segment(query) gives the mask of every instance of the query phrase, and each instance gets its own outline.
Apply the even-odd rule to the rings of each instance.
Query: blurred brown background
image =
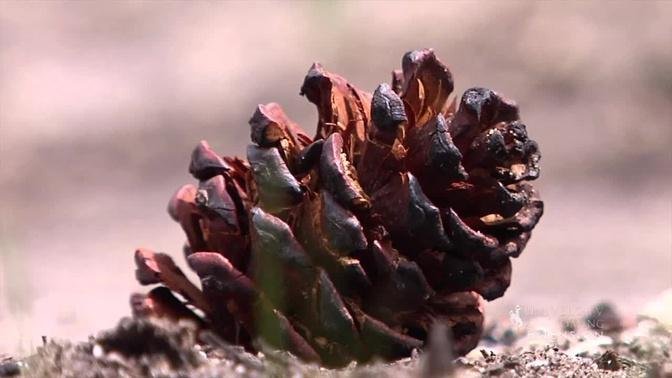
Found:
[[[317,120],[314,107],[298,95],[300,84],[312,61],[318,61],[367,91],[389,78],[405,51],[432,46],[454,74],[458,95],[470,86],[487,86],[517,100],[531,135],[539,142],[543,153],[540,188],[547,210],[523,256],[514,263],[514,280],[507,296],[487,306],[493,320],[519,305],[523,319],[533,315],[579,317],[597,300],[608,299],[633,314],[649,298],[672,285],[672,179],[670,175],[672,127],[672,3],[360,2],[25,2],[0,1],[0,352],[27,352],[40,343],[40,335],[77,339],[114,324],[120,316],[128,314],[128,293],[140,289],[134,280],[132,252],[140,245],[172,253],[181,264],[182,231],[165,213],[166,200],[181,183],[193,181],[187,172],[190,151],[203,138],[223,154],[241,154],[248,141],[247,121],[257,103],[279,101],[292,117],[312,132]]]

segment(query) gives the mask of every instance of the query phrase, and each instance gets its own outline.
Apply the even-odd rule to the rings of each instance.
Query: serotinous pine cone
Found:
[[[529,181],[538,178],[540,154],[536,141],[530,140],[515,103],[486,88],[471,88],[464,93],[458,106],[450,96],[453,89],[452,75],[429,48],[405,54],[401,69],[393,72],[391,85],[381,84],[371,96],[316,63],[309,69],[300,93],[317,106],[319,117],[316,136],[312,139],[274,103],[258,106],[250,121],[252,143],[247,147],[247,159],[218,156],[204,140],[193,151],[189,171],[199,182],[198,186],[188,184],[179,189],[169,203],[169,214],[186,232],[188,243],[184,249],[188,264],[201,278],[201,290],[189,281],[168,255],[144,249],[136,250],[137,277],[141,284],[163,284],[145,295],[132,296],[134,315],[193,319],[201,327],[253,351],[259,342],[289,351],[303,359],[335,367],[376,357],[391,360],[407,356],[426,342],[429,329],[437,322],[448,325],[456,354],[466,353],[477,345],[483,326],[483,301],[501,297],[511,282],[511,257],[519,257],[543,211],[543,204]]]

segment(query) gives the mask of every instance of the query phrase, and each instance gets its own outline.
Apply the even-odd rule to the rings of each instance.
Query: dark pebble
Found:
[[[486,375],[491,376],[497,376],[501,374],[505,371],[505,367],[503,363],[498,363],[492,365],[488,367],[486,371]]]
[[[8,361],[6,362],[0,363],[0,377],[5,377],[16,376],[20,374],[20,366],[17,362],[13,361]]]

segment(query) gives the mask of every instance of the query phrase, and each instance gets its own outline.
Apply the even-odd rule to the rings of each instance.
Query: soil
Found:
[[[362,365],[354,363],[344,369],[330,370],[303,363],[290,354],[269,350],[260,344],[260,352],[254,355],[237,346],[229,345],[206,331],[197,335],[194,327],[189,323],[174,324],[156,321],[125,318],[113,329],[101,333],[85,342],[77,343],[48,340],[32,356],[17,360],[6,357],[0,365],[0,376],[49,377],[341,377],[441,377],[446,376],[471,377],[672,377],[672,327],[666,317],[660,320],[649,316],[641,316],[633,323],[618,316],[617,312],[605,304],[599,304],[580,325],[540,317],[521,324],[513,313],[510,321],[493,324],[487,329],[480,347],[463,357],[450,360],[449,340],[434,336],[425,351],[415,353],[409,358],[391,363],[378,362]]]

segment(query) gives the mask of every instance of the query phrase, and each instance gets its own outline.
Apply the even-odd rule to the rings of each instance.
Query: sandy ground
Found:
[[[430,45],[454,72],[458,93],[475,84],[490,87],[518,100],[530,132],[542,148],[542,177],[538,182],[547,210],[523,256],[515,262],[513,284],[505,297],[487,306],[492,319],[504,318],[518,306],[524,319],[540,316],[580,318],[596,301],[608,299],[627,313],[672,285],[672,182],[669,144],[672,140],[672,54],[666,46],[672,36],[670,3],[493,4],[471,3],[346,3],[342,4],[206,3],[188,6],[178,3],[0,3],[0,335],[0,352],[32,351],[42,335],[80,340],[128,315],[128,293],[140,289],[133,279],[132,251],[141,245],[179,256],[184,237],[165,212],[166,201],[178,186],[191,180],[186,171],[190,151],[201,137],[222,153],[241,154],[247,142],[247,121],[256,103],[277,101],[308,130],[314,130],[314,108],[296,94],[310,62],[318,60],[366,90],[389,78],[389,70],[399,65],[402,53]]]
[[[392,362],[374,361],[363,364],[353,362],[340,369],[328,369],[306,364],[287,353],[265,348],[255,354],[246,353],[243,348],[227,344],[207,332],[198,335],[186,324],[178,325],[125,318],[113,329],[102,331],[96,337],[80,343],[46,341],[34,355],[25,358],[0,360],[0,376],[20,373],[26,377],[185,377],[448,377],[669,377],[672,373],[672,361],[670,357],[672,334],[668,325],[652,318],[643,318],[623,331],[597,332],[581,322],[574,323],[571,330],[550,319],[537,318],[526,324],[500,324],[485,336],[483,345],[465,356],[455,359],[451,357],[450,342],[444,330],[434,329],[429,344],[423,351],[415,351],[410,357]],[[667,296],[658,298],[658,303],[669,307],[672,296],[671,291]]]

